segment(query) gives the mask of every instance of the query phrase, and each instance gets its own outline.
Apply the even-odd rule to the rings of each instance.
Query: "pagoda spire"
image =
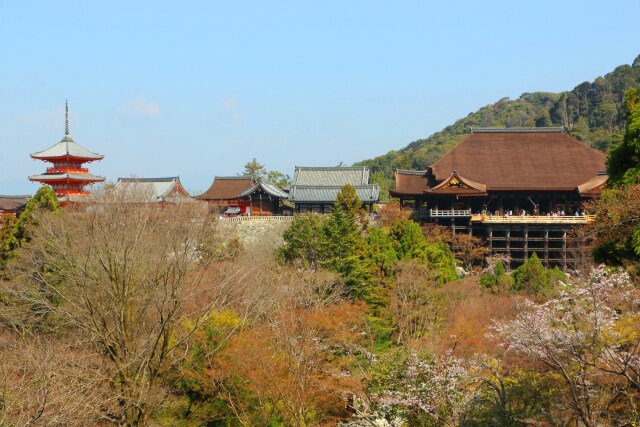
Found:
[[[69,136],[69,119],[68,102],[69,101],[65,100],[65,136]]]

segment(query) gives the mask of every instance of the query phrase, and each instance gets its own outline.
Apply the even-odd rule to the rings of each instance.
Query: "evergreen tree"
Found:
[[[309,213],[296,216],[291,226],[283,234],[284,243],[278,250],[279,255],[287,262],[292,262],[299,259],[306,266],[317,269],[325,259],[324,250],[325,241],[323,227],[323,217]]]
[[[30,228],[37,225],[39,220],[39,214],[44,211],[48,211],[56,213],[60,210],[58,199],[55,193],[51,187],[47,185],[43,185],[27,203],[24,210],[13,226],[12,230],[4,240],[3,245],[0,249],[0,267],[3,267],[8,260],[12,257],[15,250],[20,247],[26,246],[30,240],[29,231]]]
[[[267,174],[267,172],[264,164],[260,164],[254,157],[252,160],[244,165],[244,171],[243,175],[249,177],[252,181],[256,182],[260,182]]]
[[[611,150],[607,166],[609,175],[609,186],[640,184],[640,88],[634,88],[629,90],[625,93],[626,129],[622,142]]]

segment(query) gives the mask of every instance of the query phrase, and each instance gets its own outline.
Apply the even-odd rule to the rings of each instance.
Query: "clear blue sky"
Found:
[[[44,171],[45,164],[30,159],[28,155],[57,143],[64,134],[64,100],[69,98],[72,136],[82,146],[105,155],[105,160],[91,165],[91,171],[114,181],[120,176],[180,176],[185,186],[192,191],[205,190],[216,175],[236,175],[253,156],[270,168],[293,175],[294,166],[329,166],[372,158],[427,136],[484,105],[506,96],[516,99],[522,92],[567,90],[632,61],[640,52],[640,1],[416,1],[394,2],[364,1],[28,1],[0,0],[0,194],[32,194],[37,188],[26,176]]]

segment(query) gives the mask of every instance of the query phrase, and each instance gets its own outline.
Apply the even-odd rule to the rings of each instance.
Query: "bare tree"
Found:
[[[143,426],[165,395],[161,380],[181,363],[187,353],[186,345],[190,336],[206,322],[210,316],[229,303],[234,283],[242,282],[238,271],[222,275],[215,273],[215,261],[221,242],[213,218],[197,203],[166,206],[145,202],[145,197],[122,191],[98,196],[92,205],[84,211],[68,210],[59,215],[50,215],[40,221],[41,225],[34,233],[30,248],[22,252],[15,269],[16,278],[3,289],[3,296],[9,301],[4,312],[5,323],[20,331],[56,331],[60,334],[82,338],[99,362],[94,373],[109,390],[109,396],[96,409],[103,420],[117,425],[128,426]]]

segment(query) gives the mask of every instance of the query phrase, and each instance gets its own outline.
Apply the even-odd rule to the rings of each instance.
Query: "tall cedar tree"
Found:
[[[364,257],[366,249],[366,243],[361,231],[362,223],[360,219],[364,217],[364,213],[361,202],[353,186],[347,184],[341,188],[332,212],[324,225],[325,243],[325,252],[327,259],[326,264],[345,278],[346,284],[352,296],[367,300],[370,295],[370,275],[364,261]]]

